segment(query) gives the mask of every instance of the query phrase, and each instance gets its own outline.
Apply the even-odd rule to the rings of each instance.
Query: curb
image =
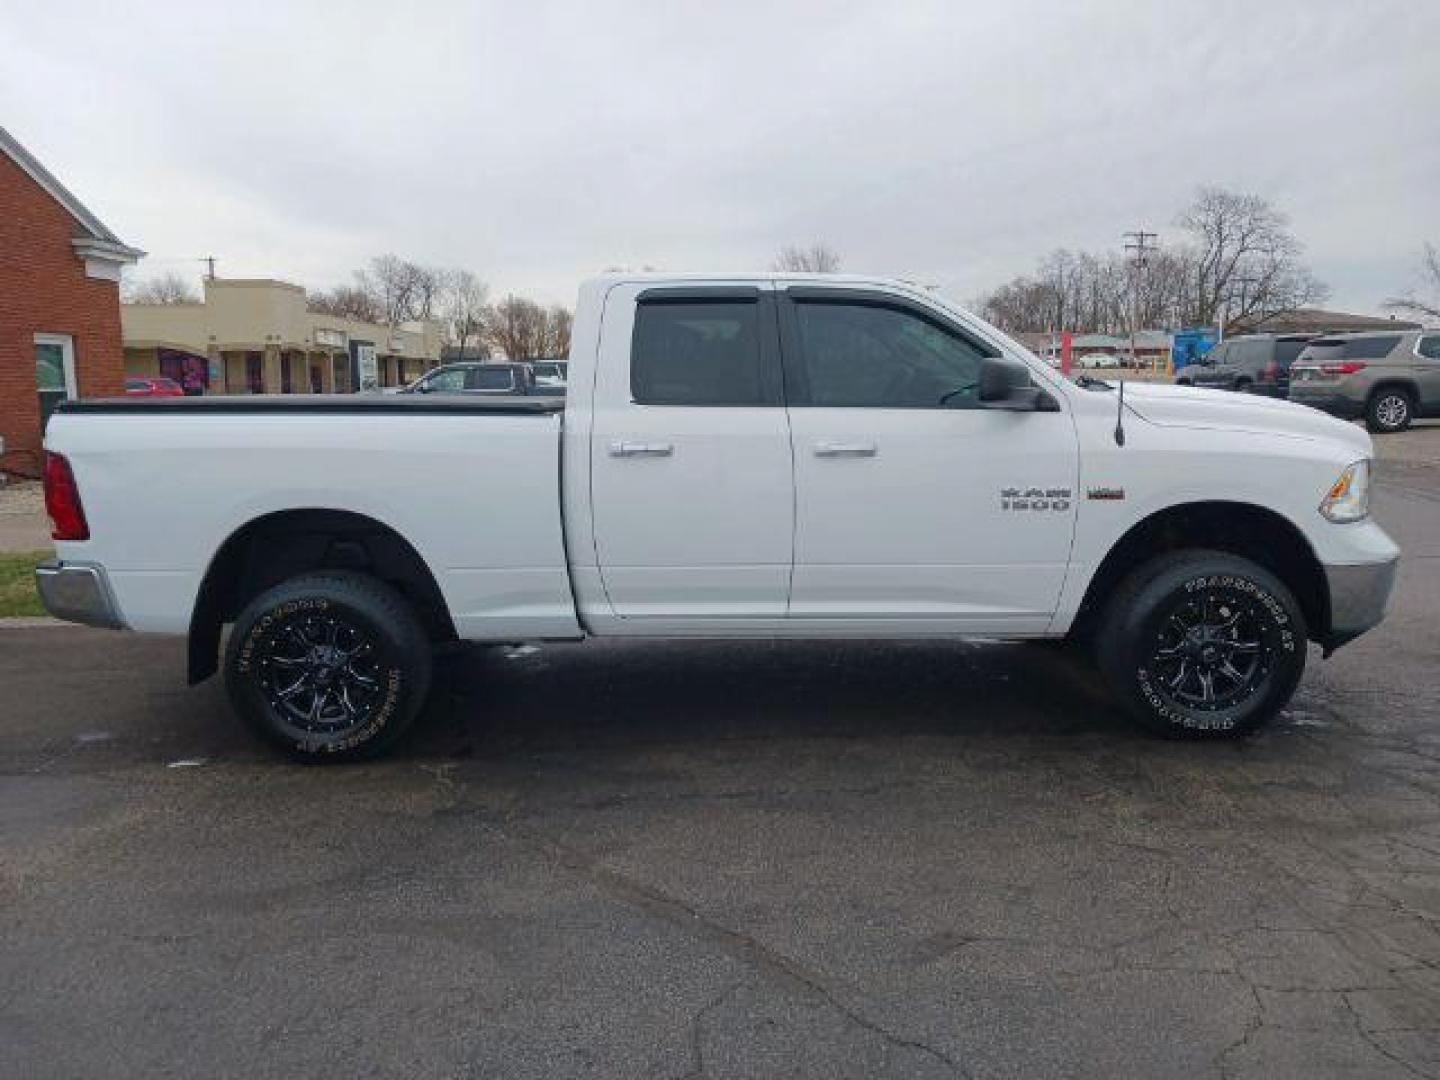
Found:
[[[51,617],[9,617],[0,619],[0,630],[21,629],[58,628],[71,627],[75,625],[71,623]]]

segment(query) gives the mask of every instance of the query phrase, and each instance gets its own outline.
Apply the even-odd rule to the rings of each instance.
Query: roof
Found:
[[[81,255],[107,255],[127,261],[133,261],[144,256],[144,252],[125,244],[91,211],[11,135],[0,126],[0,150],[68,212],[83,230],[84,238],[75,244]]]
[[[1419,323],[1387,317],[1363,315],[1309,308],[1303,308],[1254,319],[1241,319],[1232,324],[1231,337],[1238,333],[1313,333],[1374,330],[1400,331],[1421,328]]]

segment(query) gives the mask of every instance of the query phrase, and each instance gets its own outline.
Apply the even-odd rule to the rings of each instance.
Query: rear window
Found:
[[[758,302],[749,300],[727,299],[641,302],[637,307],[632,342],[631,387],[634,400],[639,404],[696,406],[758,405],[767,404],[761,354]]]
[[[1345,343],[1343,339],[1316,339],[1306,345],[1297,360],[1303,363],[1330,361],[1339,357]]]
[[[1401,340],[1400,335],[1355,338],[1345,341],[1343,355],[1344,359],[1377,359],[1388,355]]]

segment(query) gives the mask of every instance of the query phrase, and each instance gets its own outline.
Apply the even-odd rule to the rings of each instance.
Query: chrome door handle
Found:
[[[674,448],[672,443],[664,442],[615,441],[609,445],[609,455],[618,457],[635,456],[648,456],[655,457],[672,455]]]
[[[840,456],[873,457],[878,453],[878,445],[873,442],[857,442],[819,441],[813,444],[813,451],[816,456],[827,456],[836,457]]]

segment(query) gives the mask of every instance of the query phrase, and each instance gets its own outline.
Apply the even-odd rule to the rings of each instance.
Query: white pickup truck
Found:
[[[202,681],[222,666],[235,709],[263,735],[305,759],[346,759],[387,748],[420,711],[430,686],[433,643],[567,641],[593,636],[728,638],[972,636],[1088,642],[1120,703],[1160,732],[1214,737],[1251,731],[1285,705],[1302,675],[1309,640],[1331,651],[1382,619],[1399,551],[1368,513],[1371,440],[1360,428],[1284,401],[1167,386],[1068,381],[1001,332],[928,292],[900,282],[849,276],[760,275],[604,276],[581,286],[565,397],[483,400],[442,394],[197,398],[69,402],[48,426],[47,496],[59,557],[37,571],[48,610],[76,622],[189,637],[189,680]]]

